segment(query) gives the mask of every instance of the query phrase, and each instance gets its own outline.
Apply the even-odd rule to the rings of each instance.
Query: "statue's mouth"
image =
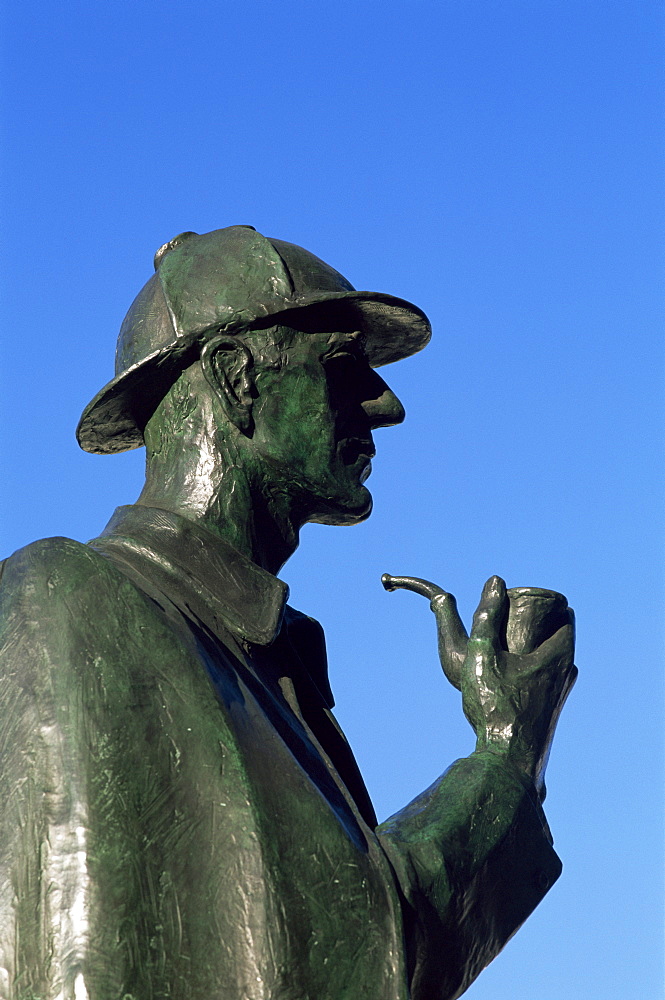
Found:
[[[372,441],[356,437],[350,437],[341,441],[339,447],[339,452],[342,462],[346,465],[353,466],[363,461],[369,468],[371,460],[375,454],[375,449]]]

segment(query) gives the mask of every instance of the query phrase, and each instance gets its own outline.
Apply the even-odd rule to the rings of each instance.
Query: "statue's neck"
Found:
[[[284,498],[272,497],[238,467],[227,466],[222,472],[212,464],[213,474],[202,468],[200,459],[198,467],[176,476],[171,468],[167,477],[149,469],[145,485],[136,504],[168,510],[198,524],[225,541],[253,562],[275,575],[298,546],[300,525],[294,523]]]

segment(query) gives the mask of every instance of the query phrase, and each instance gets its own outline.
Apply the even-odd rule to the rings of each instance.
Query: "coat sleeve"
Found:
[[[453,1000],[461,995],[522,924],[556,880],[562,869],[534,786],[498,754],[484,750],[454,763],[442,777],[400,812],[378,827],[377,834],[395,870],[403,895],[413,1000]]]

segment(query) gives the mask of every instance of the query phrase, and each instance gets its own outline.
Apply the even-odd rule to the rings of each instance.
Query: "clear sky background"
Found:
[[[2,555],[42,536],[67,535],[84,541],[98,533],[116,505],[133,501],[141,486],[143,451],[103,458],[79,452],[73,434],[82,407],[112,375],[114,342],[125,310],[150,275],[155,248],[184,229],[202,232],[239,222],[308,248],[342,271],[356,287],[391,292],[417,302],[431,317],[435,337],[426,352],[382,371],[407,406],[406,424],[379,432],[372,479],[375,513],[359,528],[306,527],[299,550],[284,571],[295,606],[319,618],[326,629],[338,716],[351,741],[382,819],[399,808],[472,747],[471,732],[437,663],[434,622],[425,599],[382,591],[380,573],[424,575],[455,593],[468,623],[485,578],[499,572],[510,585],[544,586],[564,592],[577,611],[579,680],[560,723],[548,774],[547,811],[565,872],[540,908],[466,995],[476,1000],[656,1000],[662,997],[662,468],[663,4],[641,0],[440,0],[436,2],[155,2],[59,3],[34,0],[3,13],[2,340]]]

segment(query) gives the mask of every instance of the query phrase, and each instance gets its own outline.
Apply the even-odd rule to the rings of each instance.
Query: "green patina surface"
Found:
[[[101,537],[86,545],[60,538],[35,543],[5,561],[0,593],[0,994],[16,1000],[455,1000],[516,931],[561,872],[541,806],[544,768],[558,714],[573,681],[572,620],[564,598],[541,591],[508,591],[496,576],[487,583],[468,637],[450,595],[426,581],[394,577],[392,583],[427,595],[438,620],[440,659],[478,739],[476,753],[456,763],[400,813],[379,826],[352,753],[334,718],[322,629],[286,604],[287,588],[274,575],[296,547],[303,523],[356,524],[372,511],[367,486],[375,428],[401,422],[405,410],[372,367],[422,348],[430,333],[427,320],[417,307],[381,293],[355,293],[345,278],[302,249],[261,236],[245,226],[201,236],[184,234],[158,252],[158,273],[141,292],[122,328],[117,375],[86,409],[78,433],[83,447],[107,453],[147,444],[147,483],[136,505],[119,509]]]

